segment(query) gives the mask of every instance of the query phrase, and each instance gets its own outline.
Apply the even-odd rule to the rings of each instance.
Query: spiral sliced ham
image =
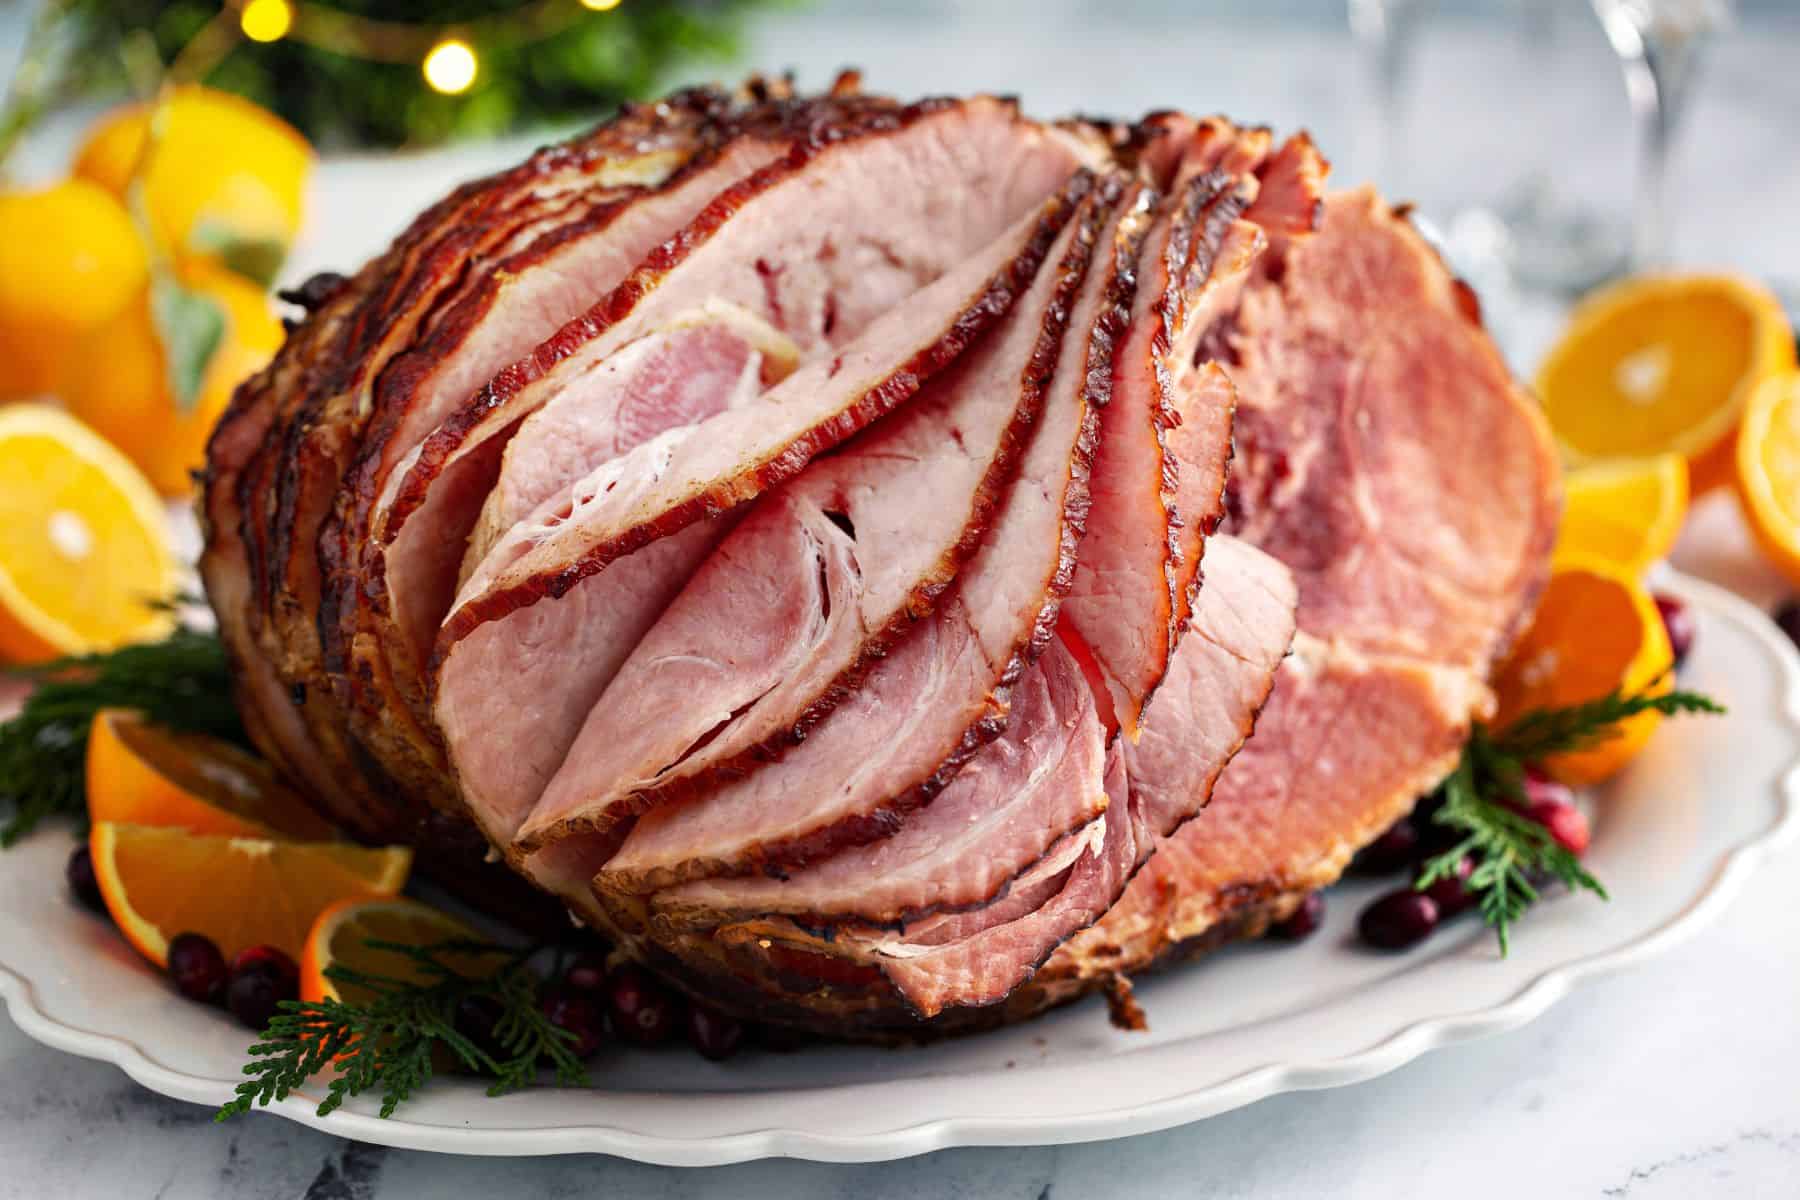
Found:
[[[984,339],[908,404],[774,495],[732,533],[644,639],[595,705],[565,763],[520,835],[528,846],[570,826],[601,833],[624,814],[649,807],[647,793],[734,763],[753,753],[775,754],[804,739],[811,727],[856,687],[911,623],[922,620],[988,534],[1014,485],[1032,430],[1044,423],[1046,393],[1093,250],[1097,205],[1086,202],[1064,230],[1030,289],[1018,300],[1005,328]],[[691,703],[696,693],[713,698],[707,708]]]
[[[688,992],[750,1019],[849,1037],[907,1037],[1016,1019],[1267,926],[1324,883],[1451,765],[1543,577],[1558,504],[1555,465],[1541,422],[1482,331],[1473,297],[1373,192],[1324,197],[1324,161],[1306,138],[1165,111],[1135,123],[1037,122],[991,96],[906,103],[864,93],[849,75],[821,97],[771,83],[684,92],[450,194],[357,274],[301,289],[305,316],[269,367],[241,387],[208,448],[202,568],[251,736],[326,813],[362,837],[415,843],[423,868],[483,906],[527,918],[527,883]]]

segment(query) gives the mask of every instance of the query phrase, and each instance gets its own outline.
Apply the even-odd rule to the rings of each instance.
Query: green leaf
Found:
[[[188,239],[188,249],[197,254],[215,258],[234,273],[256,282],[265,289],[273,283],[286,257],[286,245],[280,238],[268,236],[250,236],[233,229],[229,224],[212,218],[203,218],[194,225]]]
[[[208,364],[224,338],[226,326],[226,313],[215,301],[183,285],[169,274],[159,272],[151,283],[150,297],[151,315],[163,347],[169,387],[180,411],[187,414],[195,408]]]

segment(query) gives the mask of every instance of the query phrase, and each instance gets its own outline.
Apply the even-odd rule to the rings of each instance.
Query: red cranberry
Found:
[[[641,1046],[654,1046],[666,1042],[674,1033],[680,1022],[680,999],[637,966],[627,963],[612,974],[609,987],[609,1006],[613,1032],[619,1039]]]
[[[298,966],[285,952],[276,947],[268,945],[259,945],[245,949],[233,958],[229,968],[233,976],[246,973],[257,972],[269,974],[282,988],[293,991],[297,996],[299,975]]]
[[[1678,597],[1658,592],[1653,598],[1664,625],[1672,651],[1674,664],[1678,667],[1685,661],[1694,642],[1697,630],[1697,623],[1689,606]]]
[[[200,1003],[217,1004],[224,998],[228,973],[225,961],[217,946],[202,934],[188,932],[176,935],[169,943],[167,955],[167,971],[176,988],[184,997]]]
[[[496,1034],[496,1028],[503,1015],[503,1008],[496,998],[484,994],[470,994],[459,999],[453,1014],[453,1028],[491,1059],[497,1061],[509,1057]]]
[[[242,1023],[253,1029],[263,1030],[277,1013],[280,1001],[298,999],[298,969],[291,958],[278,948],[264,945],[248,948],[235,956],[230,967],[225,996],[226,1006]]]
[[[1352,863],[1354,873],[1365,875],[1384,875],[1400,871],[1412,863],[1418,851],[1420,840],[1418,829],[1410,819],[1402,818],[1358,853]]]
[[[75,899],[85,907],[96,913],[105,913],[106,909],[95,871],[91,851],[88,845],[83,841],[71,854],[66,865],[65,874],[68,885]]]
[[[1464,856],[1453,873],[1440,877],[1422,892],[1436,904],[1439,920],[1447,919],[1464,911],[1475,903],[1475,897],[1466,884],[1474,869],[1474,861],[1470,856]]]
[[[573,1036],[569,1049],[576,1058],[584,1060],[593,1056],[601,1046],[604,1036],[604,1015],[592,996],[563,985],[554,985],[545,989],[540,998],[540,1009],[551,1024]]]
[[[1523,785],[1524,803],[1517,808],[1528,816],[1537,806],[1550,804],[1573,805],[1574,794],[1571,788],[1535,768],[1527,768]]]
[[[1431,933],[1438,923],[1439,915],[1436,903],[1429,896],[1407,888],[1387,893],[1365,908],[1358,919],[1359,934],[1365,943],[1381,949],[1398,950],[1413,946]]]
[[[1315,891],[1305,896],[1298,907],[1285,919],[1274,925],[1271,931],[1278,938],[1292,942],[1304,940],[1317,930],[1324,920],[1326,907],[1322,893]]]
[[[1778,607],[1773,615],[1774,623],[1794,642],[1800,646],[1800,599],[1791,599]]]
[[[1558,844],[1576,856],[1583,855],[1591,840],[1591,831],[1586,815],[1574,804],[1555,801],[1544,801],[1532,805],[1526,814],[1533,820],[1543,825]]]
[[[722,1061],[734,1055],[742,1042],[745,1030],[743,1023],[733,1017],[703,1005],[695,1004],[687,1008],[686,1033],[689,1044],[703,1056],[712,1061]]]
[[[562,972],[562,982],[571,988],[594,995],[605,995],[607,978],[605,954],[589,951],[578,954]]]

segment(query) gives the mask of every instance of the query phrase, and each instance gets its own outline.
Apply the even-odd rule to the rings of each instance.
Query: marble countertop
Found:
[[[686,1172],[597,1157],[529,1161],[449,1158],[356,1145],[267,1116],[213,1126],[210,1111],[145,1092],[115,1068],[41,1048],[0,1018],[0,1197],[296,1197],[347,1200],[491,1195],[806,1198],[1183,1196],[1256,1197],[1794,1197],[1800,1188],[1800,959],[1793,951],[1800,895],[1800,858],[1793,852],[1759,875],[1714,928],[1653,962],[1581,990],[1520,1031],[1431,1053],[1390,1075],[1352,1088],[1280,1096],[1181,1130],[1077,1147],[954,1150],[891,1165],[839,1166],[777,1161]],[[917,6],[828,4],[767,18],[753,29],[748,60],[817,83],[844,62],[867,66],[871,85],[913,92],[978,88],[1019,92],[1035,111],[1135,111],[1160,105],[1224,110],[1286,126],[1308,124],[1349,181],[1371,157],[1354,117],[1357,73],[1347,40],[1327,23],[1209,22],[1179,4],[1124,0],[1098,11],[1072,3],[955,5],[925,1]],[[1567,193],[1622,214],[1629,187],[1629,123],[1619,79],[1596,30],[1579,27],[1553,58],[1524,66],[1492,24],[1446,21],[1426,37],[1393,194],[1415,195],[1433,217],[1494,197],[1532,166],[1551,164]],[[1754,22],[1716,44],[1676,161],[1674,257],[1800,280],[1800,159],[1790,148],[1800,109],[1800,23]],[[292,274],[358,262],[452,180],[517,157],[523,142],[419,156],[334,158],[319,171],[308,235],[296,252]],[[1700,503],[1675,561],[1770,606],[1786,589],[1755,557],[1728,496]],[[1529,367],[1561,316],[1554,303],[1490,294],[1490,311],[1513,361]],[[51,172],[67,153],[72,121],[54,124],[25,150],[26,169]],[[15,7],[0,17],[0,65],[22,17]]]

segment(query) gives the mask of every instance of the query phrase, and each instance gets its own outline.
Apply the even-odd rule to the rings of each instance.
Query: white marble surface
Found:
[[[1086,1146],[945,1152],[905,1163],[858,1167],[776,1162],[685,1172],[598,1158],[533,1161],[449,1159],[351,1144],[263,1116],[215,1128],[208,1111],[146,1093],[113,1068],[42,1049],[0,1019],[0,1197],[300,1197],[335,1200],[503,1195],[788,1198],[1189,1196],[1254,1197],[1800,1197],[1800,923],[1800,860],[1793,854],[1759,877],[1713,930],[1651,964],[1581,991],[1520,1032],[1431,1054],[1387,1077],[1350,1089],[1284,1096],[1182,1130]],[[1285,126],[1309,124],[1348,180],[1358,178],[1354,60],[1333,26],[1207,21],[1204,6],[1154,2],[953,4],[931,0],[912,7],[832,5],[766,20],[755,31],[749,60],[818,83],[839,63],[863,63],[874,86],[910,91],[982,88],[1020,92],[1036,111],[1135,111],[1160,104],[1224,110]],[[1622,92],[1598,33],[1587,29],[1553,59],[1523,64],[1491,25],[1446,23],[1426,43],[1400,187],[1436,215],[1495,195],[1535,161],[1553,161],[1574,193],[1619,211],[1629,182],[1628,126]],[[1800,158],[1790,148],[1800,120],[1800,23],[1756,22],[1717,45],[1677,162],[1676,258],[1800,279]],[[409,158],[333,160],[320,173],[309,232],[293,271],[354,264],[452,179],[516,156],[512,145]],[[1681,564],[1770,605],[1785,589],[1753,556],[1728,497],[1702,503],[1676,557]],[[1553,307],[1492,301],[1514,360],[1528,367],[1557,321]],[[48,173],[67,152],[68,121],[27,147],[26,168]],[[0,50],[18,24],[15,8],[0,15]]]

